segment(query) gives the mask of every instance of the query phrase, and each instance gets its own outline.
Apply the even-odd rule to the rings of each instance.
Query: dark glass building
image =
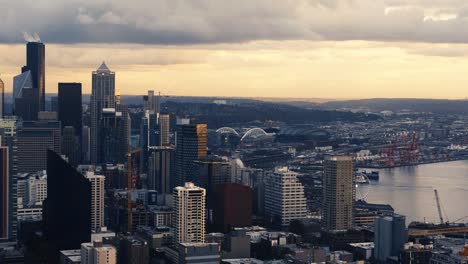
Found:
[[[107,108],[102,110],[99,129],[99,133],[98,160],[99,163],[110,163],[115,164],[124,163],[126,160],[126,156],[128,152],[128,132],[125,116],[122,112],[118,112],[115,108]]]
[[[41,111],[45,111],[45,45],[40,42],[27,42],[27,63],[25,67],[23,67],[23,73],[26,69],[31,72],[32,82],[33,89],[37,90],[36,97],[37,107],[37,112]]]
[[[48,149],[47,154],[47,197],[44,203],[44,212],[43,219],[45,226],[44,235],[47,240],[49,250],[48,254],[49,258],[49,263],[58,263],[59,250],[77,249],[81,247],[81,243],[89,242],[91,239],[91,182],[87,179],[58,154]]]
[[[148,189],[155,190],[160,194],[171,194],[173,190],[174,186],[173,180],[174,166],[174,149],[171,147],[156,147],[150,150],[149,164],[148,175]]]
[[[81,138],[82,128],[82,83],[58,83],[58,118],[60,122],[61,120],[62,129],[67,126],[71,126],[75,128],[75,134]]]
[[[195,174],[195,169],[196,169],[194,161],[201,159],[207,156],[207,124],[189,124],[187,125],[179,125],[177,128],[176,144],[175,163],[175,186],[184,186],[186,182],[192,182]]]
[[[47,150],[50,149],[58,153],[61,153],[61,133],[60,122],[52,120],[42,120],[38,121],[23,121],[20,126],[18,124],[16,139],[17,173],[33,173],[47,168]]]
[[[11,205],[10,187],[9,168],[9,156],[8,147],[0,147],[0,241],[9,239],[11,236],[9,231],[11,219],[11,213],[9,209]]]

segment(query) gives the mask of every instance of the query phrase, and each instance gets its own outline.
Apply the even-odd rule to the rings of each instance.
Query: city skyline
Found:
[[[337,99],[374,98],[437,98],[460,99],[468,97],[464,87],[468,86],[466,71],[468,67],[468,36],[463,29],[468,25],[465,12],[467,6],[462,0],[440,1],[403,0],[319,1],[294,0],[272,4],[268,1],[256,1],[255,5],[242,1],[234,6],[227,1],[193,3],[185,1],[168,2],[162,1],[144,1],[137,5],[128,6],[124,1],[97,1],[77,0],[63,8],[63,4],[48,0],[40,5],[48,8],[40,8],[35,4],[27,5],[22,1],[6,4],[6,15],[2,21],[0,37],[0,61],[6,62],[0,69],[7,91],[11,91],[13,77],[24,63],[23,31],[25,40],[35,40],[34,32],[38,33],[48,48],[46,90],[50,93],[56,93],[58,82],[78,81],[83,83],[83,92],[88,95],[92,89],[89,72],[98,67],[103,60],[120,75],[116,80],[116,86],[123,94],[140,95],[151,89],[174,95],[200,96],[316,98]],[[19,10],[31,19],[22,20],[20,26],[15,23]],[[217,16],[225,7],[233,11],[223,16]],[[52,22],[56,27],[48,27]]]

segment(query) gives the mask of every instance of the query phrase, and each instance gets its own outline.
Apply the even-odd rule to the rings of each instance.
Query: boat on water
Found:
[[[364,175],[360,173],[356,173],[355,178],[356,185],[357,184],[369,184],[369,182],[368,178]]]
[[[379,171],[369,171],[371,172],[365,171],[361,171],[361,173],[365,175],[369,180],[378,181],[379,179]]]

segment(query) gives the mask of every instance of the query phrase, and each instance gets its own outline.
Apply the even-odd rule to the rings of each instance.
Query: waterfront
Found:
[[[468,199],[468,160],[457,161],[429,164],[407,167],[402,167],[380,170],[380,179],[379,183],[373,182],[369,185],[359,187],[358,195],[362,193],[367,196],[367,201],[371,203],[387,203],[393,206],[396,212],[407,216],[407,224],[412,221],[431,221],[435,222],[439,221],[434,194],[434,189],[438,189],[441,203],[444,213],[444,220],[448,216],[449,221],[453,221],[468,215],[468,208],[465,203]],[[468,222],[468,218],[463,220]]]

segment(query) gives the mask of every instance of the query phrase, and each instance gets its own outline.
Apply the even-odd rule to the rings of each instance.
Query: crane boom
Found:
[[[443,224],[444,224],[444,222],[441,208],[438,192],[436,188],[434,191],[437,207],[440,220],[440,223]]]

